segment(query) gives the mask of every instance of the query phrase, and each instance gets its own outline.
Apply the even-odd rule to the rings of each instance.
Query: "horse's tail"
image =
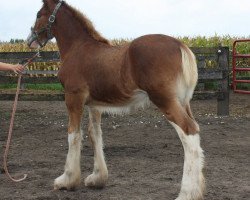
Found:
[[[193,53],[186,45],[183,45],[181,46],[182,62],[183,76],[186,86],[193,89],[195,88],[198,78],[198,73],[197,68],[196,59]]]

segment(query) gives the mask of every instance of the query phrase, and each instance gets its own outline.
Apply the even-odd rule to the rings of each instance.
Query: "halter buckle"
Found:
[[[54,15],[50,15],[49,20],[50,23],[54,23],[55,21],[55,16]]]

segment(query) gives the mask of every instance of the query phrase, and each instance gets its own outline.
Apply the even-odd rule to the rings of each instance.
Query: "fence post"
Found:
[[[218,52],[218,62],[219,68],[222,72],[222,80],[221,78],[218,82],[218,87],[217,106],[217,115],[224,116],[228,116],[229,114],[229,48],[227,47],[219,47]]]
[[[26,89],[25,84],[22,79],[21,81],[20,88],[21,90],[25,90]]]

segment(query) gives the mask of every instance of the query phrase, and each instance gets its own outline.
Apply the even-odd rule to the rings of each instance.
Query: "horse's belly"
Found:
[[[136,89],[138,90],[135,90],[133,95],[128,101],[118,104],[109,104],[97,101],[89,102],[87,105],[87,106],[92,107],[100,111],[100,112],[104,112],[112,114],[125,114],[130,112],[139,108],[142,108],[149,105],[150,103],[150,101],[148,95],[145,91]]]

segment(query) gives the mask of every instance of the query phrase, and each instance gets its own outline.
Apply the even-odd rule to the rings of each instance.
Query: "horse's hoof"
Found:
[[[80,182],[80,178],[74,179],[73,180],[72,176],[69,176],[64,173],[64,174],[59,177],[55,179],[54,184],[54,190],[60,190],[64,189],[69,190],[74,190],[78,185],[79,187]]]
[[[102,188],[104,187],[107,181],[108,177],[108,175],[105,175],[101,176],[100,174],[96,174],[94,173],[90,175],[85,179],[85,186],[89,187]]]

